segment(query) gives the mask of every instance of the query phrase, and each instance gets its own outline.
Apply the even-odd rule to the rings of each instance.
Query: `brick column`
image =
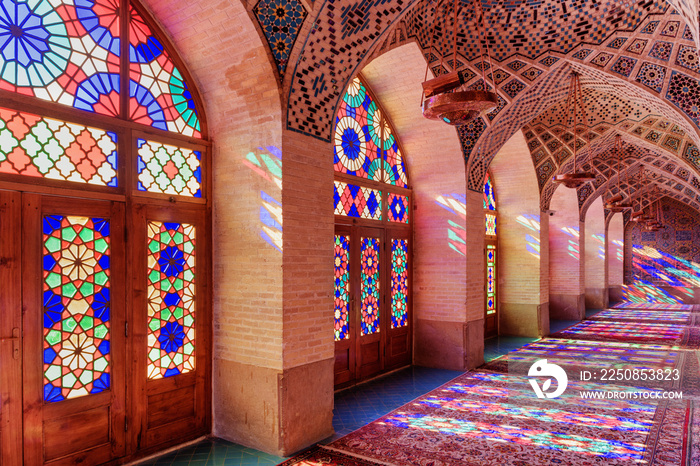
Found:
[[[622,286],[624,282],[624,222],[622,213],[615,213],[608,223],[606,239],[607,239],[607,268],[608,280],[609,300],[611,304],[622,300]]]
[[[499,151],[490,166],[498,210],[498,245],[500,252],[498,263],[499,310],[500,318],[499,328],[500,334],[536,337],[549,334],[548,285],[546,272],[547,266],[547,234],[541,231],[541,223],[548,220],[541,217],[538,183],[527,144],[522,132],[518,130]]]
[[[602,197],[598,197],[589,207],[586,213],[585,222],[585,300],[586,308],[593,309],[601,309],[607,307],[608,301],[606,259],[606,245],[605,218]]]
[[[584,272],[585,243],[582,239],[585,235],[585,224],[579,220],[579,211],[576,190],[559,186],[554,194],[550,205],[553,215],[549,217],[549,237],[550,317],[554,319],[573,320],[582,320],[585,315]]]

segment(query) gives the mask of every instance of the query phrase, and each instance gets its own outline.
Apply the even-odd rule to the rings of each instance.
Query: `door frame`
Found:
[[[60,430],[69,427],[70,421],[64,420],[70,416],[76,424],[81,422],[74,408],[82,406],[87,411],[109,406],[109,442],[50,459],[51,463],[60,464],[84,461],[88,459],[105,462],[125,455],[126,358],[124,329],[126,325],[125,262],[126,252],[123,232],[125,231],[124,204],[110,201],[82,199],[78,202],[69,202],[63,197],[23,193],[22,198],[22,256],[23,341],[24,464],[44,464],[46,443],[44,431],[47,420]],[[110,217],[110,390],[99,393],[53,403],[45,403],[43,393],[43,305],[42,301],[43,287],[42,246],[41,235],[44,215]],[[59,445],[69,441],[63,438]]]

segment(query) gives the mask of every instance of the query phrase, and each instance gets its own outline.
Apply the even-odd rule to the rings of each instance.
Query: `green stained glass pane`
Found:
[[[61,284],[61,275],[54,273],[49,273],[46,278],[45,280],[45,284],[51,289],[59,287]]]
[[[80,327],[84,330],[86,331],[92,328],[94,323],[94,319],[91,316],[87,315],[89,316],[84,316],[80,321]]]
[[[77,290],[74,284],[72,283],[68,283],[64,285],[63,284],[62,291],[63,295],[69,298],[71,298],[76,294]]]
[[[70,317],[64,320],[63,319],[63,323],[62,328],[64,332],[70,333],[77,327],[77,323],[73,317]]]
[[[84,282],[81,286],[80,289],[80,293],[85,297],[91,296],[94,292],[94,288],[92,284],[88,282]]]
[[[61,248],[61,242],[59,238],[53,237],[49,237],[44,244],[46,249],[51,253],[59,251]]]
[[[106,240],[101,238],[95,241],[95,250],[101,253],[105,253],[107,250],[109,246]]]
[[[75,238],[77,236],[75,230],[71,227],[67,228],[63,228],[61,238],[65,241],[72,242]]]
[[[107,284],[108,280],[109,280],[108,275],[104,272],[103,271],[96,273],[94,277],[95,283],[95,284],[101,287]]]

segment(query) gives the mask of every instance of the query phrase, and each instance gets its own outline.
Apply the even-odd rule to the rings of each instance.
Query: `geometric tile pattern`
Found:
[[[280,74],[284,74],[292,48],[307,14],[302,4],[297,0],[259,0],[253,10],[268,43]]]

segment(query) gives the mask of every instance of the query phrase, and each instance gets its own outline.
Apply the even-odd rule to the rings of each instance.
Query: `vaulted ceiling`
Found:
[[[615,135],[621,134],[625,148],[623,179],[645,167],[658,195],[669,195],[700,211],[700,72],[697,0],[481,0],[483,21],[472,0],[458,0],[457,35],[453,35],[453,16],[437,10],[437,0],[260,0],[249,6],[269,44],[286,103],[286,129],[329,141],[337,103],[348,82],[369,61],[386,51],[412,41],[422,47],[427,64],[435,76],[457,69],[466,81],[464,88],[479,89],[496,84],[500,104],[495,110],[458,129],[466,163],[469,189],[480,191],[489,164],[503,144],[517,131],[525,133],[541,192],[541,209],[547,209],[555,188],[550,178],[571,169],[574,143],[598,178],[577,190],[582,216],[597,196],[607,197],[617,192],[617,167],[610,162]],[[588,117],[575,133],[563,113],[571,71],[580,74]],[[485,36],[493,60],[482,62],[480,41]]]
[[[596,180],[578,188],[578,196],[582,217],[594,199],[602,195],[604,200],[617,192],[617,168],[613,151],[615,135],[622,135],[625,150],[622,178],[643,168],[649,173],[650,186],[658,186],[653,194],[670,196],[700,210],[700,84],[698,80],[700,68],[694,33],[698,23],[685,20],[697,16],[696,2],[636,1],[551,1],[531,2],[517,1],[482,1],[484,16],[483,24],[470,2],[460,3],[456,41],[458,58],[453,62],[453,18],[440,19],[441,27],[434,27],[435,21],[445,13],[444,6],[436,13],[436,2],[420,1],[393,29],[375,55],[412,40],[419,42],[434,76],[458,69],[466,81],[464,88],[484,88],[484,76],[490,90],[494,81],[500,98],[496,110],[459,129],[468,166],[469,189],[478,189],[490,162],[503,144],[515,131],[522,130],[526,137],[541,190],[541,208],[546,209],[557,186],[551,182],[553,176],[571,171],[574,143],[581,160],[597,175]],[[564,115],[571,71],[581,76],[587,120],[578,126],[574,140],[572,122]],[[482,60],[479,39],[482,24],[486,30],[492,62]],[[624,195],[639,196],[641,191],[622,182]],[[645,194],[643,202],[648,203],[650,194]]]

